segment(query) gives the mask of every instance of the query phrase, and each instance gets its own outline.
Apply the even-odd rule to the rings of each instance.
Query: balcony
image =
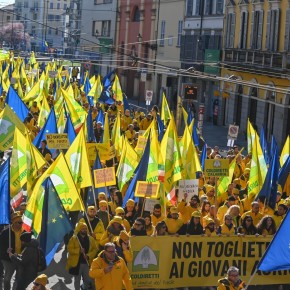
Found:
[[[244,68],[249,69],[260,71],[262,69],[270,73],[272,72],[289,73],[290,71],[290,52],[281,52],[277,53],[275,52],[251,50],[237,49],[230,49],[228,48],[224,50],[224,59],[225,67],[230,66],[234,66],[240,69]]]

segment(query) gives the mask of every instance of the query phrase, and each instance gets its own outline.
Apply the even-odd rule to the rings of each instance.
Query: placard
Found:
[[[57,71],[48,71],[48,74],[49,78],[56,78],[58,73]]]
[[[227,159],[207,159],[205,160],[204,175],[206,177],[218,177],[229,176],[229,160]]]
[[[61,133],[63,134],[46,134],[47,145],[49,149],[67,149],[71,146],[70,145],[67,134],[65,133]]]
[[[178,197],[178,201],[180,201],[183,199],[187,202],[189,202],[190,201],[192,196],[195,195],[199,196],[198,195],[199,180],[197,179],[193,179],[189,180],[179,180],[179,188]],[[186,194],[186,197],[184,197],[184,194]]]
[[[156,199],[147,198],[146,201],[144,208],[144,210],[152,213],[154,208],[155,204],[160,204],[160,200]]]
[[[101,187],[114,185],[116,184],[115,169],[114,167],[105,167],[107,168],[97,169],[93,171],[94,175],[95,188],[99,188]]]
[[[157,197],[159,190],[160,183],[158,182],[151,182],[141,181],[137,181],[136,189],[135,192],[135,196],[138,197],[142,197],[157,198]]]

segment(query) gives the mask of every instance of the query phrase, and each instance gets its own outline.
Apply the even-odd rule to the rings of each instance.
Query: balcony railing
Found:
[[[258,69],[264,68],[273,71],[290,71],[290,52],[282,52],[278,53],[274,52],[249,50],[233,49],[224,49],[224,60],[225,64],[231,65],[230,64],[241,67],[250,67],[253,69],[257,68]]]

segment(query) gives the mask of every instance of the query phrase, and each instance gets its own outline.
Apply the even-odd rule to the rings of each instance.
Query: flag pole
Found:
[[[88,266],[90,266],[86,256],[83,252],[82,254]],[[79,239],[77,235],[76,236],[76,237],[78,241],[80,248],[81,249],[83,249]]]
[[[88,216],[86,211],[84,212],[86,217],[88,221],[89,227],[91,231],[92,234],[93,232],[92,225],[91,224]]]
[[[257,272],[258,268],[256,266],[255,270],[251,276],[248,282],[247,284],[246,282],[246,285],[245,290],[247,290],[254,277]]]

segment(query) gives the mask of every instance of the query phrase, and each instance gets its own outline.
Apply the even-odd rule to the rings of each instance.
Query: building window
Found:
[[[235,24],[235,15],[234,13],[230,13],[227,15],[226,30],[226,34],[225,32],[226,39],[225,44],[226,48],[233,48],[234,42]]]
[[[52,33],[52,31],[50,27],[48,29],[48,35],[51,35]]]
[[[67,8],[67,4],[65,2],[63,8],[65,11]]]
[[[248,12],[242,12],[241,16],[240,37],[240,47],[241,49],[245,49],[246,47],[247,32],[248,26]]]
[[[95,5],[102,4],[107,4],[112,3],[112,0],[95,0],[94,3]]]
[[[50,14],[48,14],[48,21],[54,21],[54,15]]]
[[[28,2],[24,2],[24,8],[28,8]]]
[[[213,7],[213,0],[206,0],[205,13],[205,15],[212,15]]]
[[[60,9],[60,3],[57,3],[57,9]]]
[[[181,39],[183,28],[183,22],[182,20],[178,22],[178,35],[177,42],[177,46],[180,46],[181,44]]]
[[[201,0],[196,0],[195,10],[195,14],[196,16],[201,15]]]
[[[58,28],[56,28],[55,31],[55,35],[58,35]]]
[[[173,36],[169,36],[168,39],[168,46],[172,46],[173,44]]]
[[[50,9],[53,9],[53,2],[51,2],[50,5]]]
[[[280,10],[278,9],[274,10],[272,10],[268,11],[267,18],[267,33],[266,46],[268,50],[273,51],[277,51],[278,49],[278,39],[280,28]]]
[[[286,27],[285,32],[285,51],[290,51],[290,9],[288,9],[286,13],[286,24],[285,29]],[[290,63],[290,60],[289,61]]]
[[[11,17],[9,16],[7,16],[6,21],[9,22],[10,22]]]
[[[253,11],[252,14],[252,19],[251,26],[252,24],[251,31],[251,48],[254,49],[261,49],[262,47],[262,38],[263,20],[263,11]]]
[[[135,8],[134,8],[132,21],[135,22],[140,22],[140,11],[137,5]]]
[[[106,20],[102,21],[94,21],[93,24],[93,30],[92,35],[95,36],[110,37],[111,23],[111,21],[109,20]]]
[[[186,12],[186,16],[191,17],[193,14],[193,0],[187,0]]]
[[[163,19],[161,22],[161,27],[160,42],[160,46],[164,46],[165,31],[165,22]]]
[[[217,0],[216,3],[216,14],[220,15],[223,14],[224,0]]]

